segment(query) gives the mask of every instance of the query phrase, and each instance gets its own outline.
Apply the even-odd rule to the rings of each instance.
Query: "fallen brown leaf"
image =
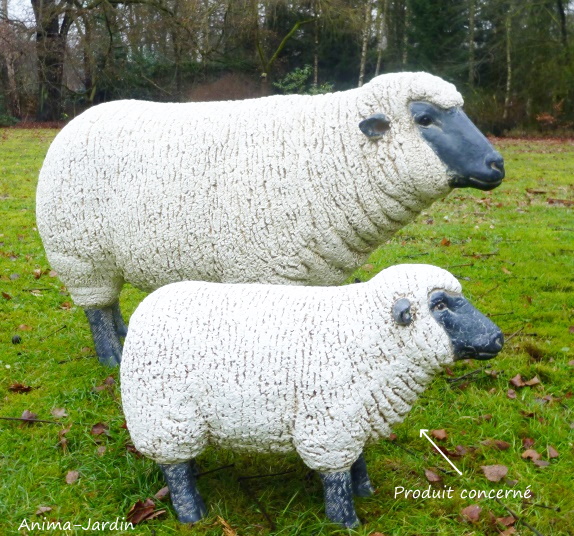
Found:
[[[17,383],[13,383],[15,384],[11,384],[8,388],[9,391],[16,393],[26,393],[30,392],[33,388],[34,387],[23,385],[25,384]]]
[[[56,418],[60,418],[67,417],[68,415],[66,412],[65,408],[55,408],[51,410],[51,415],[55,417]]]
[[[107,424],[99,422],[92,427],[91,432],[92,435],[97,436],[104,434],[108,434],[109,427]]]
[[[425,469],[424,474],[425,472],[425,476],[429,482],[440,482],[443,480],[442,479],[438,474],[433,471],[429,469]]]
[[[525,449],[529,449],[535,444],[535,440],[527,437],[522,439],[522,444]]]
[[[510,383],[511,384],[516,387],[523,387],[525,384],[523,379],[521,375],[519,374],[518,374],[509,381]]]
[[[103,456],[105,453],[107,448],[104,446],[99,446],[96,452],[99,457]]]
[[[449,239],[445,238],[443,238],[440,243],[441,246],[443,246],[447,247],[451,245],[451,241]]]
[[[435,438],[439,440],[444,440],[448,437],[445,429],[440,429],[438,430],[433,430],[431,431],[431,435]]]
[[[512,272],[505,267],[502,267],[501,269],[504,273],[508,275],[512,275]]]
[[[474,504],[465,508],[461,511],[461,515],[467,520],[475,524],[479,519],[482,509],[478,504]]]
[[[487,479],[492,482],[498,482],[505,477],[508,472],[508,467],[501,465],[490,465],[488,466],[481,466],[481,470],[482,469]]]
[[[2,294],[3,298],[7,300],[11,300],[12,298],[13,297],[9,294],[5,292],[2,292]]]
[[[516,529],[513,527],[509,527],[509,528],[500,533],[499,536],[510,536],[514,534],[516,534]]]
[[[516,520],[513,516],[505,516],[507,517],[496,518],[496,521],[500,524],[507,527],[514,525],[514,524]]]
[[[541,456],[536,450],[532,449],[528,449],[520,456],[524,459],[538,460],[542,457]]]
[[[237,536],[237,534],[235,530],[229,525],[227,521],[220,516],[217,517],[218,521],[222,527],[223,531],[223,536]]]
[[[26,324],[22,324],[18,326],[18,330],[25,331],[30,331],[34,329],[30,326]]]
[[[481,442],[482,445],[496,448],[499,450],[507,450],[510,448],[511,444],[502,440],[495,440],[489,439]]]
[[[540,467],[546,467],[550,465],[550,462],[543,460],[536,459],[532,461],[534,464]]]
[[[62,449],[65,454],[67,452],[68,440],[65,436],[70,430],[72,425],[69,426],[69,427],[61,429],[58,434],[59,436],[59,440],[58,444]]]
[[[39,279],[40,278],[42,274],[42,270],[40,269],[36,269],[32,271],[35,279]]]
[[[41,515],[52,510],[52,508],[51,507],[43,506],[39,506],[35,513],[35,515]]]
[[[540,384],[541,382],[537,376],[536,376],[532,378],[532,379],[525,382],[524,383],[525,386],[532,386]]]
[[[127,515],[127,521],[136,525],[144,521],[154,519],[166,513],[165,509],[154,511],[155,507],[155,503],[149,498],[144,501],[137,501],[130,510]]]
[[[61,304],[60,305],[60,309],[65,310],[71,310],[73,306],[71,302],[66,301]]]
[[[165,487],[162,487],[154,496],[156,499],[161,500],[168,496],[170,492],[169,493],[169,489],[166,485]]]
[[[131,453],[137,456],[138,457],[143,457],[143,454],[137,450],[135,446],[134,445],[130,443],[126,443],[125,446],[126,450]]]
[[[555,458],[559,457],[559,454],[555,448],[549,445],[548,444],[547,450],[549,459],[550,458]]]
[[[79,472],[77,471],[69,471],[66,475],[65,479],[66,483],[70,485],[76,482],[79,478]]]
[[[155,503],[149,498],[144,501],[137,501],[131,508],[128,513],[126,517],[127,521],[132,523],[136,525],[140,523],[146,519],[152,514],[155,508]]]
[[[21,418],[22,420],[33,422],[37,419],[38,415],[29,411],[30,410],[26,410],[22,413]]]
[[[451,451],[446,448],[442,446],[437,445],[438,449],[439,450],[445,455],[450,458],[457,459],[463,457],[461,456],[463,455],[456,451]],[[432,449],[435,451],[436,453],[436,449]]]
[[[461,457],[467,454],[469,450],[468,448],[461,445],[457,445],[455,448],[456,453]],[[472,447],[468,447],[472,450],[474,450],[474,448]]]
[[[558,199],[552,198],[548,198],[546,202],[550,205],[557,205],[570,206],[574,205],[574,200]]]
[[[507,393],[507,397],[510,399],[516,399],[517,396],[515,391],[512,389],[508,389]]]

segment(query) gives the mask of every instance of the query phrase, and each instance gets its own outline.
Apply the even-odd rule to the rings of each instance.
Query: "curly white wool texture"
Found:
[[[462,105],[462,98],[453,85],[426,73],[400,73],[379,76],[359,89],[318,96],[277,96],[235,102],[157,103],[138,101],[117,101],[93,107],[69,123],[52,143],[40,174],[37,195],[37,223],[50,263],[69,289],[76,304],[83,307],[104,307],[116,301],[124,281],[149,291],[175,281],[192,280],[310,285],[339,285],[377,247],[437,199],[449,192],[447,169],[418,132],[407,109],[410,101],[425,100],[444,108]],[[367,139],[357,125],[372,113],[384,113],[391,121],[390,131],[377,141]]]
[[[121,383],[123,410],[134,445],[142,453],[160,463],[179,463],[196,457],[209,444],[257,452],[297,452],[308,467],[324,472],[347,470],[356,461],[367,441],[390,435],[392,425],[401,421],[440,366],[453,360],[453,351],[447,334],[429,313],[428,294],[437,288],[459,294],[460,284],[449,272],[429,265],[400,265],[386,269],[366,283],[337,287],[312,287],[184,282],[171,284],[152,293],[139,306],[132,317],[121,364]],[[391,309],[396,299],[409,298],[414,321],[406,327],[395,324]]]

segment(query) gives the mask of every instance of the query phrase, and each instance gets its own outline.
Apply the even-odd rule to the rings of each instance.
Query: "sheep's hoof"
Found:
[[[353,502],[351,472],[349,471],[344,471],[333,473],[320,473],[324,488],[325,504],[326,517],[331,521],[347,528],[354,528],[360,525],[359,519],[356,514]]]
[[[194,507],[189,509],[180,506],[177,512],[178,522],[185,524],[192,524],[197,522],[201,520],[207,514],[207,510],[201,498],[196,497]]]
[[[366,497],[373,495],[375,490],[370,481],[367,470],[366,462],[363,454],[361,454],[351,468],[352,489],[355,496]]]
[[[355,485],[353,485],[353,492],[355,496],[364,497],[368,497],[374,495],[375,489],[369,481]]]

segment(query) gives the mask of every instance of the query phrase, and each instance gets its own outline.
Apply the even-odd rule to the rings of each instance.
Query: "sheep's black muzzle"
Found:
[[[469,359],[487,360],[496,356],[502,349],[504,342],[504,338],[500,329],[489,319],[475,308],[463,297],[459,295],[451,295],[443,291],[435,291],[430,295],[429,304],[432,316],[444,328],[452,343],[454,354],[454,360]]]
[[[461,108],[456,107],[445,109],[440,108],[427,102],[420,101],[410,103],[410,110],[414,121],[424,139],[447,167],[450,178],[449,185],[454,188],[463,188],[468,187],[475,188],[485,191],[491,190],[500,185],[505,175],[504,162],[503,158],[467,116]]]

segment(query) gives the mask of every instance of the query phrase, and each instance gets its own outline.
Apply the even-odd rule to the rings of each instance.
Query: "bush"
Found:
[[[297,67],[292,71],[288,73],[282,78],[273,84],[273,86],[280,90],[284,94],[303,94],[312,95],[329,93],[333,91],[334,84],[326,82],[320,85],[313,85],[309,80],[312,75],[312,66],[308,64],[301,68]]]
[[[0,127],[8,127],[13,126],[18,123],[18,119],[10,115],[4,113],[0,113]]]

